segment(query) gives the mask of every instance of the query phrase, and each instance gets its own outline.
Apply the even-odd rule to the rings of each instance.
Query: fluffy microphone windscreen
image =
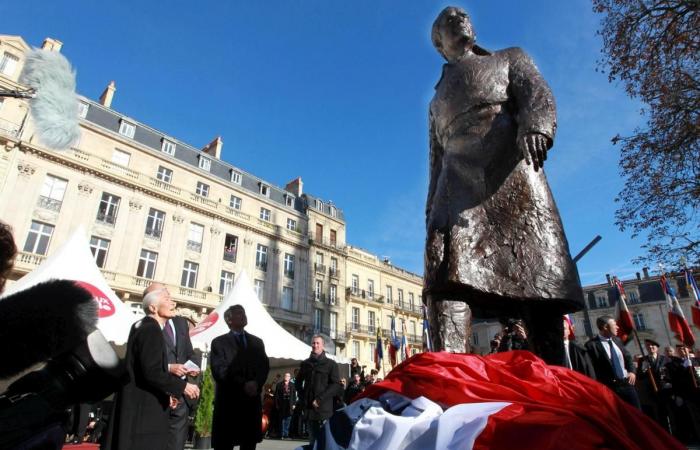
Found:
[[[98,309],[92,295],[69,280],[51,280],[16,293],[0,300],[0,379],[14,375],[34,365],[72,349],[86,340],[87,336],[96,329],[98,317]]]
[[[68,148],[78,140],[80,135],[78,112],[78,101],[75,92],[75,74],[66,58],[60,52],[38,49],[27,51],[24,67],[19,80],[23,84],[36,90],[36,95],[30,102],[31,112],[36,126],[37,136],[42,143],[51,148],[58,150]]]

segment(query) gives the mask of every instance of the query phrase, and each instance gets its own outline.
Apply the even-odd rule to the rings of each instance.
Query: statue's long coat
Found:
[[[445,64],[430,107],[430,183],[426,209],[427,233],[425,260],[425,294],[435,299],[467,300],[471,304],[488,306],[494,299],[548,301],[568,310],[581,309],[583,302],[577,272],[570,255],[561,220],[543,171],[536,172],[526,163],[516,145],[516,137],[534,132],[545,135],[551,148],[556,128],[556,113],[554,99],[546,83],[529,57],[520,48],[510,48],[499,52],[470,55],[458,62]]]

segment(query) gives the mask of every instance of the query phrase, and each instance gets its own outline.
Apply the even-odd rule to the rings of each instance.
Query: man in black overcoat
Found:
[[[563,365],[566,367],[588,376],[589,378],[596,379],[596,377],[590,357],[584,347],[576,342],[571,325],[565,318],[563,322],[564,334],[564,358]]]
[[[199,390],[197,386],[179,378],[171,376],[168,371],[167,353],[163,335],[163,328],[168,319],[174,316],[175,305],[165,287],[144,293],[143,309],[147,316],[135,323],[131,328],[127,344],[126,365],[131,380],[119,393],[116,400],[112,429],[111,450],[165,450],[168,444],[170,408],[177,406],[177,398],[184,396],[193,399],[199,397]]]
[[[591,359],[597,380],[611,389],[621,398],[636,408],[641,409],[639,399],[634,386],[636,380],[636,376],[631,355],[617,335],[618,327],[615,319],[607,314],[596,319],[596,324],[599,330],[599,335],[586,342],[585,347]]]
[[[163,334],[167,356],[168,370],[172,377],[185,380],[187,376],[197,376],[200,371],[188,369],[184,365],[188,360],[199,366],[202,359],[196,356],[189,337],[189,324],[186,318],[175,316],[167,320],[163,327]],[[170,409],[170,432],[167,450],[183,450],[187,436],[188,426],[188,419],[194,402],[182,396],[177,399],[177,407]],[[156,282],[151,284],[144,292],[145,295],[153,292],[160,297],[170,295],[164,285]]]
[[[668,366],[672,359],[659,353],[660,344],[652,339],[644,339],[645,345],[648,353],[639,359],[637,370],[637,388],[642,409],[646,414],[655,420],[665,429],[669,431],[669,420],[673,423],[673,415],[668,413],[672,408],[672,385]]]
[[[261,339],[244,331],[247,321],[244,308],[240,305],[233,305],[225,311],[224,318],[230,329],[229,333],[215,338],[212,342],[210,357],[213,378],[216,382],[213,419],[212,442],[214,450],[229,450],[236,446],[240,446],[241,450],[254,450],[257,444],[263,440],[261,392],[269,372],[269,361],[265,351],[264,343]]]

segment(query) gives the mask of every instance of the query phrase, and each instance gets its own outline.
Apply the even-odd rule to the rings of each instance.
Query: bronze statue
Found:
[[[583,299],[578,274],[572,261],[561,221],[542,168],[553,142],[556,126],[555,102],[549,88],[531,59],[519,47],[491,52],[475,45],[475,37],[469,17],[462,8],[448,7],[442,11],[433,25],[432,40],[437,50],[447,60],[430,106],[430,181],[426,209],[427,238],[426,242],[424,296],[429,309],[433,343],[436,349],[461,352],[469,351],[471,316],[524,319],[531,348],[547,360],[554,361],[561,357],[562,313],[582,309]]]

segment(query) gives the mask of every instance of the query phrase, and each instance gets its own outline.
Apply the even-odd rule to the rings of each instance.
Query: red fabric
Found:
[[[397,351],[395,347],[390,342],[388,345],[388,351],[390,362],[392,368],[396,366],[397,362]]]
[[[669,327],[674,333],[679,341],[685,345],[692,348],[694,346],[695,340],[694,336],[686,319],[672,311],[668,311]]]
[[[692,321],[699,329],[700,327],[700,308],[696,305],[692,305],[691,308]]]
[[[410,398],[424,396],[446,407],[464,403],[501,401],[514,403],[489,418],[486,428],[476,440],[474,450],[537,449],[650,449],[685,449],[682,445],[644,414],[623,402],[608,388],[577,372],[561,367],[548,365],[531,353],[524,351],[513,351],[484,356],[438,352],[423,353],[415,355],[392,370],[383,381],[369,386],[361,396],[377,397],[387,390],[395,391]]]
[[[632,316],[626,305],[621,298],[618,304],[618,316],[616,321],[618,326],[617,336],[626,344],[631,338],[632,333],[635,328]]]

